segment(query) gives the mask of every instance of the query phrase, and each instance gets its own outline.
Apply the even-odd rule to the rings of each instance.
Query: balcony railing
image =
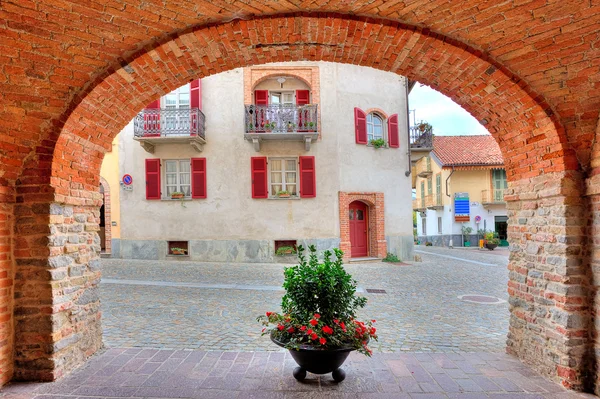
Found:
[[[504,198],[504,194],[505,190],[503,189],[494,189],[492,190],[482,190],[482,203],[486,204],[495,203],[503,203],[505,202]]]
[[[419,162],[417,162],[417,175],[420,177],[426,177],[431,175],[432,173],[431,162],[429,161],[426,162],[422,160]]]
[[[298,106],[296,105],[245,105],[245,133],[297,133],[318,132],[318,106],[315,104]]]
[[[177,109],[143,109],[134,119],[134,133],[135,137],[143,138],[152,137],[173,137],[196,136],[205,139],[205,117],[201,110],[197,108],[186,109],[181,108]]]
[[[411,126],[409,131],[410,137],[410,143],[411,149],[431,149],[433,146],[433,133],[432,129],[430,125],[424,128],[419,125],[415,126]]]

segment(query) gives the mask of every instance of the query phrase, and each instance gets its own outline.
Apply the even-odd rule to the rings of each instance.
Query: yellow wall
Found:
[[[119,176],[119,135],[117,135],[112,142],[112,151],[106,153],[102,163],[100,175],[108,182],[110,188],[111,212],[111,220],[114,224],[116,220],[116,226],[111,226],[111,230],[112,238],[120,238],[120,201],[120,180],[121,176]]]
[[[448,185],[448,193],[450,197],[446,196],[446,181],[452,172],[451,168],[442,169],[431,157],[431,167],[432,173],[430,177],[432,180],[432,194],[436,196],[436,175],[441,172],[441,183],[442,201],[443,205],[451,205],[454,193],[459,192],[468,192],[470,201],[478,202],[482,202],[482,190],[490,190],[492,185],[491,178],[491,169],[471,170],[455,170],[450,179]],[[425,195],[428,195],[427,177],[422,177],[416,176],[415,186],[416,192],[417,204],[421,204],[421,182],[424,181]],[[412,170],[417,175],[419,170],[426,170],[427,157],[423,157],[416,163],[416,167]]]

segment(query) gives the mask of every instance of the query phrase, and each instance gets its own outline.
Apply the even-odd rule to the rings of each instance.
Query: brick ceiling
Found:
[[[140,55],[185,33],[210,23],[253,18],[260,15],[319,11],[375,17],[394,20],[468,50],[506,70],[508,76],[532,93],[548,114],[562,126],[583,167],[588,167],[600,108],[600,0],[521,0],[517,1],[433,0],[394,1],[386,0],[353,1],[343,0],[296,1],[176,0],[5,0],[0,3],[0,150],[0,160],[5,164],[12,162],[19,168],[25,166],[33,148],[38,148],[36,157],[40,155],[39,145],[56,139],[61,127],[82,98],[106,77]],[[14,182],[20,172],[6,170],[0,179],[1,184]],[[416,42],[408,41],[407,47],[415,46]],[[332,29],[325,24],[318,29]]]

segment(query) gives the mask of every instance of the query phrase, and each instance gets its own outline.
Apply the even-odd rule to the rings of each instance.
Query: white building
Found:
[[[408,169],[407,79],[402,76],[369,68],[324,62],[301,62],[269,65],[236,69],[193,82],[163,97],[140,113],[118,136],[118,157],[109,158],[118,163],[118,176],[103,176],[107,181],[118,179],[121,187],[119,195],[120,220],[112,220],[120,227],[118,237],[112,234],[112,257],[159,259],[175,257],[201,261],[246,262],[272,262],[279,247],[313,243],[320,249],[340,247],[348,257],[384,257],[389,251],[406,260],[412,257],[411,179],[405,173]],[[173,192],[183,192],[183,199],[173,199]],[[172,248],[181,248],[184,255],[175,255]],[[385,145],[376,149],[378,138]]]

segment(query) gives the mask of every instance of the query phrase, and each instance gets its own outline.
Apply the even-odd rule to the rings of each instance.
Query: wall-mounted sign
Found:
[[[475,223],[480,223],[481,221],[481,216],[477,215],[476,217],[475,215],[474,221],[475,219]]]
[[[468,193],[454,193],[454,205],[455,221],[460,222],[466,222],[470,221],[470,205]]]
[[[122,180],[124,185],[128,186],[131,185],[133,180],[131,175],[127,174],[124,174]]]

